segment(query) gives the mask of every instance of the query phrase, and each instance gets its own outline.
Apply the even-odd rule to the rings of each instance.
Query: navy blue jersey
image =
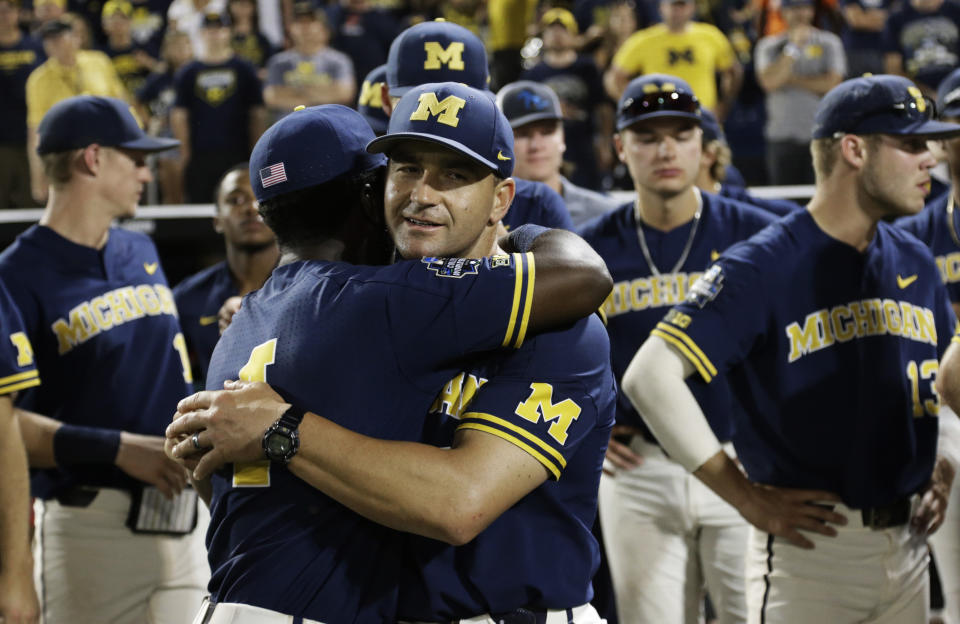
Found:
[[[486,613],[501,613],[523,607],[563,609],[587,603],[592,597],[591,581],[599,562],[599,547],[590,530],[596,513],[598,485],[606,446],[614,420],[616,389],[609,363],[609,341],[601,321],[594,315],[575,324],[571,329],[538,335],[513,354],[497,354],[478,362],[449,383],[434,402],[428,422],[438,427],[423,440],[441,447],[451,446],[456,429],[473,429],[495,435],[526,451],[541,463],[551,478],[515,504],[468,544],[457,548],[424,537],[412,536],[408,545],[398,615],[405,620],[444,621]]]
[[[939,400],[933,388],[939,360],[953,335],[955,319],[931,252],[909,233],[882,221],[864,253],[823,233],[807,210],[784,217],[747,241],[726,251],[693,288],[686,301],[671,311],[652,333],[670,342],[691,361],[706,382],[725,372],[747,422],[738,424],[734,441],[740,461],[753,481],[777,486],[821,489],[838,493],[850,508],[882,506],[918,491],[928,482],[936,454]]]
[[[173,290],[174,296],[191,361],[191,366],[198,385],[202,384],[215,346],[220,337],[218,322],[218,313],[225,300],[239,294],[232,276],[226,262],[221,262],[184,279]]]
[[[523,225],[529,223],[551,228],[573,230],[574,226],[561,196],[545,184],[521,179],[515,177],[516,191],[514,199],[509,210],[502,221],[509,231]]]
[[[179,401],[192,390],[186,347],[179,327],[174,300],[152,241],[144,235],[113,228],[105,247],[99,250],[73,243],[45,226],[32,226],[0,255],[0,277],[19,309],[44,385],[24,393],[17,401],[20,406],[71,424],[105,428],[151,435],[163,435]],[[78,483],[128,488],[134,481],[114,466],[97,466],[33,471],[32,484],[35,496],[51,498],[61,489]]]
[[[206,387],[221,388],[224,379],[265,380],[290,402],[320,414],[359,433],[385,439],[414,441],[422,437],[425,415],[441,387],[461,369],[467,353],[523,344],[532,300],[533,256],[516,254],[480,260],[427,258],[383,267],[361,267],[339,263],[301,262],[279,267],[261,289],[248,295],[213,353]],[[285,468],[262,462],[252,465],[233,465],[212,477],[213,496],[207,544],[212,573],[209,589],[216,601],[245,603],[333,624],[393,621],[402,551],[401,534],[364,519],[289,473]]]
[[[32,346],[24,330],[22,320],[15,304],[0,281],[0,396],[20,391],[39,385],[40,381]]]
[[[142,88],[151,72],[147,67],[141,65],[137,59],[136,53],[141,52],[151,55],[145,46],[133,44],[120,48],[114,48],[108,43],[100,48],[110,58],[121,81],[129,93],[133,94]]]
[[[918,214],[898,219],[895,224],[910,232],[928,246],[932,252],[951,301],[960,303],[960,246],[953,236],[960,236],[959,219],[955,212],[952,216],[953,223],[951,224],[947,209],[951,193],[946,193],[935,199]]]
[[[666,232],[644,226],[643,231],[652,259],[663,274],[656,277],[646,261],[639,243],[636,210],[632,202],[585,225],[580,234],[605,261],[615,284],[603,308],[607,316],[614,374],[619,381],[636,353],[668,308],[683,301],[692,285],[718,255],[732,244],[744,240],[770,223],[774,217],[755,208],[701,191],[703,202],[700,222],[687,258],[677,272],[670,273],[690,238],[692,222]],[[731,398],[724,381],[708,385],[691,377],[687,382],[721,441],[731,439],[732,425],[729,417]],[[620,393],[617,409],[617,423],[638,427],[653,439],[642,420],[626,396]]]
[[[777,199],[761,198],[750,194],[745,187],[728,184],[722,184],[719,195],[765,210],[777,216],[784,216],[803,207],[792,201],[784,199]]]
[[[261,83],[253,66],[247,61],[235,56],[222,63],[212,65],[196,60],[185,65],[175,74],[176,98],[174,106],[185,108],[189,111],[190,143],[195,151],[233,150],[247,153],[251,142],[249,138],[249,113],[252,108],[263,106]]]
[[[26,145],[26,120],[27,112],[25,86],[28,77],[46,58],[41,42],[33,37],[22,36],[18,42],[11,46],[0,45],[0,92],[3,96],[0,100],[0,111],[3,121],[0,125],[0,144]]]

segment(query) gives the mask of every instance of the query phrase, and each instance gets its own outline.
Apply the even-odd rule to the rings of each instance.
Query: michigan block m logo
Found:
[[[462,58],[465,47],[463,42],[452,42],[444,49],[439,42],[433,41],[424,42],[424,47],[426,54],[426,60],[424,64],[424,70],[437,70],[442,68],[442,65],[446,65],[451,70],[456,70],[461,71],[465,69],[465,65]]]
[[[432,117],[437,117],[437,122],[456,128],[460,122],[459,115],[467,101],[462,98],[451,95],[439,101],[435,92],[428,92],[420,95],[417,109],[410,116],[410,121],[427,121]]]

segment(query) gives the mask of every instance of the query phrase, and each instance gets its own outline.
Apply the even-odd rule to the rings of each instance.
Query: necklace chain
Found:
[[[687,242],[677,262],[669,273],[674,274],[678,272],[685,262],[691,251],[701,217],[702,211],[702,201],[701,196],[697,192],[698,207],[693,217],[691,229]],[[661,271],[654,263],[643,232],[642,221],[639,208],[639,202],[636,207],[637,232],[639,243],[644,257],[653,275],[658,276],[662,275]]]

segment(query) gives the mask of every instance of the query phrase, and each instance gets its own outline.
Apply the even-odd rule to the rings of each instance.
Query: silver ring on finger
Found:
[[[197,450],[201,450],[201,446],[199,442],[199,432],[196,433],[195,432],[191,438],[191,439],[193,447]]]

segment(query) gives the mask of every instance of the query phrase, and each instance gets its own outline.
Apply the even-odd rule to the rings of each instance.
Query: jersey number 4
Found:
[[[267,382],[267,367],[275,362],[277,339],[274,338],[257,346],[253,349],[247,363],[239,370],[239,378],[244,381],[255,382]],[[263,460],[249,463],[234,463],[233,487],[270,487],[270,461]]]

